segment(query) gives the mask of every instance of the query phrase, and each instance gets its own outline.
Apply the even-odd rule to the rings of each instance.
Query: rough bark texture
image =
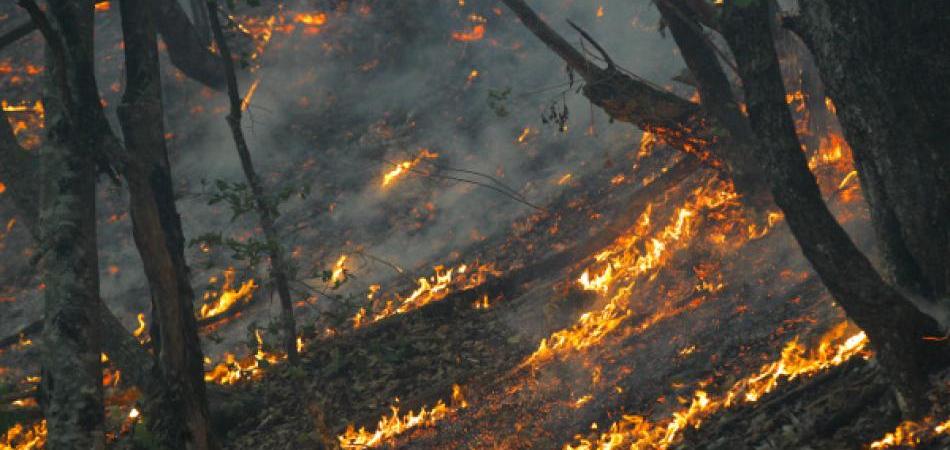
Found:
[[[950,155],[947,138],[950,134],[947,106],[950,102],[950,85],[946,82],[950,67],[950,14],[945,2],[925,0],[888,1],[804,0],[800,2],[800,16],[789,23],[812,50],[829,96],[834,102],[847,139],[852,148],[862,187],[869,204],[888,272],[898,286],[932,301],[947,298],[950,281]]]
[[[271,277],[276,287],[281,306],[281,318],[283,334],[283,346],[290,363],[296,365],[298,361],[296,345],[296,329],[292,301],[290,297],[289,280],[287,273],[287,261],[275,226],[276,206],[267,196],[253,166],[251,155],[241,128],[242,100],[238,92],[236,74],[227,42],[223,34],[217,15],[217,3],[209,0],[207,4],[212,30],[220,52],[227,81],[227,89],[230,102],[230,111],[227,119],[246,179],[252,191],[263,232],[268,245],[271,268]]]
[[[48,77],[44,87],[48,140],[40,150],[39,165],[42,182],[38,228],[42,255],[40,270],[44,288],[45,321],[43,332],[41,401],[48,426],[47,449],[101,449],[105,447],[100,338],[98,323],[99,286],[95,204],[96,166],[94,156],[97,140],[80,112],[81,101],[89,98],[87,73],[82,71],[92,60],[93,1],[73,2],[49,1],[49,18],[32,3],[22,2],[44,33],[48,43]]]
[[[162,398],[152,404],[147,419],[167,448],[213,449],[217,447],[211,430],[203,376],[202,355],[192,303],[194,296],[184,255],[184,239],[175,201],[164,136],[161,84],[156,36],[149,13],[147,0],[120,0],[124,36],[127,86],[118,113],[129,156],[124,175],[129,187],[134,240],[142,258],[151,293],[153,313],[158,325],[152,327],[154,348],[157,358],[156,373],[165,383]]]
[[[946,351],[946,343],[929,341],[923,338],[940,333],[938,324],[882,279],[869,260],[855,245],[827,208],[814,176],[810,171],[796,135],[794,123],[785,101],[785,90],[771,32],[768,2],[761,0],[744,7],[727,4],[721,28],[735,56],[743,83],[751,127],[755,131],[764,172],[771,185],[773,197],[784,213],[786,220],[803,252],[829,290],[853,321],[867,333],[881,364],[893,382],[901,409],[911,416],[926,412],[927,373]]]

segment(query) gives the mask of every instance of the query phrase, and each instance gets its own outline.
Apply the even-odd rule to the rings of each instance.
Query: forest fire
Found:
[[[381,184],[381,187],[384,189],[392,185],[400,178],[406,175],[422,161],[426,159],[433,159],[438,158],[439,154],[431,152],[427,149],[423,148],[415,159],[403,161],[394,165],[396,166],[391,170],[384,174]]]
[[[841,323],[822,336],[816,349],[807,350],[796,338],[788,343],[777,361],[762,366],[759,371],[736,382],[723,396],[711,396],[703,390],[697,390],[691,400],[682,400],[690,405],[674,412],[669,417],[654,423],[645,417],[636,415],[624,415],[623,419],[612,424],[607,431],[594,440],[577,437],[577,443],[565,445],[564,450],[610,449],[619,447],[665,449],[678,442],[687,428],[698,428],[706,418],[724,408],[729,408],[735,404],[755,402],[782,382],[787,382],[798,378],[811,376],[866,352],[867,338],[863,332],[847,335],[848,323]]]
[[[663,228],[654,230],[652,208],[648,206],[637,220],[637,224],[631,232],[618,238],[613,245],[595,256],[595,263],[581,274],[576,282],[585,290],[596,291],[609,298],[600,309],[584,313],[572,327],[555,333],[541,342],[537,350],[525,361],[524,365],[536,365],[561,353],[580,351],[597,343],[633,313],[629,306],[631,291],[642,277],[649,276],[663,266],[669,255],[689,243],[690,239],[703,215],[717,209],[736,206],[737,196],[729,184],[716,182],[696,189],[685,203],[676,209]]]
[[[222,361],[206,372],[203,379],[207,382],[223,385],[235,384],[243,381],[256,380],[263,376],[264,370],[268,367],[286,358],[283,354],[265,351],[263,339],[260,330],[255,330],[254,334],[258,348],[255,353],[239,359],[233,353],[225,353]],[[298,345],[302,345],[302,341],[298,341]],[[210,359],[205,361],[210,365]]]
[[[432,302],[441,300],[454,291],[470,289],[478,286],[485,282],[489,276],[497,276],[501,274],[491,263],[478,265],[473,267],[463,263],[454,268],[446,269],[442,266],[435,267],[434,274],[428,277],[421,277],[416,280],[417,286],[411,293],[404,297],[397,293],[394,298],[375,298],[375,289],[371,288],[369,297],[377,304],[382,304],[381,308],[369,310],[362,308],[352,319],[353,328],[357,328],[396,315],[420,308]]]
[[[21,424],[17,424],[7,430],[0,441],[0,450],[31,450],[44,448],[46,441],[46,436],[47,432],[46,425],[46,421],[44,420],[27,427]]]
[[[240,302],[248,302],[252,299],[254,291],[257,287],[255,283],[254,279],[249,279],[241,283],[241,287],[235,288],[234,285],[236,272],[232,267],[223,272],[224,279],[219,289],[206,291],[204,295],[204,299],[206,303],[202,304],[198,312],[198,319],[205,319],[217,316],[227,311]],[[213,277],[208,281],[212,284],[219,282],[217,277]]]
[[[905,421],[900,424],[892,431],[887,433],[880,439],[871,443],[868,448],[872,450],[877,449],[887,449],[905,447],[916,447],[925,438],[930,438],[950,432],[950,419],[938,424],[932,417],[927,417],[919,422],[911,421]]]
[[[0,105],[9,125],[0,140],[0,225],[0,317],[0,450],[59,448],[458,448],[665,449],[702,448],[944,448],[950,440],[950,363],[946,353],[950,204],[945,132],[950,94],[935,42],[945,42],[941,10],[924,0],[829,8],[822,2],[577,2],[446,0],[291,2],[156,1],[149,11],[100,0],[65,10],[45,0],[23,0],[0,6]]]
[[[431,408],[422,407],[418,413],[409,412],[400,417],[399,406],[391,406],[392,415],[381,417],[375,431],[371,433],[362,427],[357,431],[353,425],[349,425],[344,433],[338,437],[342,449],[356,449],[377,447],[383,444],[388,440],[416,428],[432,427],[438,422],[448,417],[457,411],[466,408],[468,404],[462,395],[461,388],[457,385],[453,385],[452,397],[448,405],[441,399]]]

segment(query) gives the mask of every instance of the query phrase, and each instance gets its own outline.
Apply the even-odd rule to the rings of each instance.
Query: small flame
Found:
[[[137,320],[139,324],[137,329],[133,331],[133,336],[137,338],[141,341],[143,340],[142,336],[147,329],[147,325],[144,313],[137,313]]]
[[[434,267],[434,275],[427,277],[421,277],[417,279],[417,288],[405,298],[397,294],[395,298],[386,301],[384,307],[378,312],[372,315],[371,321],[366,319],[371,315],[364,307],[352,319],[355,328],[384,319],[384,318],[414,310],[432,302],[441,300],[453,291],[470,289],[479,286],[487,280],[489,275],[497,276],[501,273],[495,269],[493,264],[480,265],[475,270],[471,270],[467,264],[461,264],[454,268],[446,270],[441,266]],[[373,285],[367,297],[371,299],[375,298],[376,291],[380,288]]]
[[[220,291],[220,295],[215,299],[209,303],[203,304],[200,309],[198,315],[198,319],[206,319],[223,313],[230,309],[232,306],[240,301],[248,301],[252,298],[253,292],[257,287],[253,278],[246,281],[236,290],[232,288],[236,272],[233,268],[229,268],[223,272],[225,279]],[[210,291],[205,294],[205,300],[207,300],[215,295],[214,291]],[[216,281],[215,277],[212,282]]]
[[[420,162],[424,159],[434,159],[440,156],[436,153],[431,152],[427,149],[423,148],[415,159],[401,162],[396,165],[397,166],[384,175],[381,185],[384,189],[392,184],[396,180],[416,166]]]
[[[341,447],[346,450],[377,447],[403,433],[414,428],[421,428],[432,427],[438,422],[461,409],[468,407],[468,403],[464,398],[459,385],[453,385],[453,390],[451,404],[447,406],[444,401],[440,400],[430,409],[422,407],[417,414],[411,411],[400,417],[398,406],[394,405],[390,407],[392,414],[381,418],[377,425],[376,431],[370,432],[362,427],[358,430],[350,423],[345,432],[338,437]]]
[[[461,42],[472,42],[482,40],[484,37],[486,29],[484,24],[477,24],[465,31],[453,32],[452,35],[452,39]]]

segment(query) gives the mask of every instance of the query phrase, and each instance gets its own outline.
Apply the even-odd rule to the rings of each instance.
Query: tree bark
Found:
[[[217,2],[210,0],[207,4],[212,31],[218,46],[227,82],[227,90],[230,102],[230,111],[227,119],[240,160],[245,177],[252,191],[261,226],[267,242],[271,266],[271,277],[277,289],[281,307],[281,318],[283,334],[283,346],[290,363],[296,365],[298,361],[296,342],[296,328],[292,301],[290,297],[289,281],[286,257],[275,226],[276,206],[267,196],[253,166],[253,162],[241,127],[242,101],[238,90],[235,70],[227,42],[222,31],[217,14]]]
[[[101,449],[105,448],[100,336],[98,326],[99,287],[95,205],[96,187],[96,163],[93,157],[97,140],[76,107],[78,101],[88,98],[82,66],[91,62],[93,2],[49,1],[49,18],[33,1],[21,0],[20,4],[26,9],[47,40],[48,73],[44,85],[44,101],[46,112],[47,143],[40,148],[39,168],[42,181],[38,228],[41,244],[40,277],[45,286],[44,293],[45,321],[43,330],[41,402],[48,425],[47,449]]]
[[[193,306],[194,296],[184,255],[184,238],[176,206],[164,135],[161,84],[156,33],[150,18],[147,0],[120,0],[124,40],[127,87],[117,111],[129,157],[123,174],[129,186],[134,239],[142,259],[151,292],[153,312],[158,324],[152,328],[154,350],[157,357],[156,373],[165,383],[162,398],[152,403],[148,417],[151,428],[156,431],[163,445],[169,448],[210,449],[218,448],[211,429],[203,374],[203,359]]]
[[[851,319],[867,333],[879,361],[893,383],[901,409],[911,418],[925,413],[928,407],[925,395],[928,386],[927,373],[936,364],[946,362],[946,344],[924,339],[940,333],[939,325],[883,280],[866,256],[859,250],[825,205],[815,178],[809,169],[796,134],[794,123],[785,101],[786,92],[774,46],[768,3],[764,0],[759,0],[744,8],[727,1],[721,28],[736,58],[749,110],[749,122],[755,133],[763,163],[762,169],[770,183],[773,197],[785,215],[786,220],[803,252],[829,290]]]
[[[946,138],[950,133],[947,105],[950,101],[950,86],[947,82],[948,67],[946,56],[950,50],[950,31],[944,2],[915,0],[892,2],[877,0],[854,2],[843,0],[802,0],[800,4],[800,15],[789,22],[790,27],[804,40],[813,53],[829,96],[834,101],[846,138],[851,146],[863,190],[870,206],[875,229],[890,277],[898,286],[931,301],[947,298],[950,284],[950,156]]]

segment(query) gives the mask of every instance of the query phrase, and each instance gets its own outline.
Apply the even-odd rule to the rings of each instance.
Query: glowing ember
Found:
[[[319,26],[327,24],[327,17],[326,13],[320,12],[316,13],[298,13],[294,15],[293,22],[300,23],[305,25],[314,26]]]
[[[392,316],[419,308],[429,303],[443,299],[450,293],[457,290],[466,290],[480,285],[486,281],[489,275],[497,276],[501,273],[496,271],[493,264],[480,265],[474,270],[464,263],[454,268],[446,270],[441,266],[435,267],[434,274],[429,277],[420,277],[417,281],[417,288],[407,296],[403,297],[397,294],[395,298],[385,301],[385,305],[380,311],[373,314],[371,320],[366,319],[371,316],[365,309],[361,309],[352,319],[354,328]],[[371,288],[368,298],[372,299],[376,292]]]
[[[779,360],[762,366],[758,372],[738,381],[722,396],[712,397],[703,390],[696,390],[688,406],[672,413],[669,417],[655,423],[649,421],[646,417],[635,415],[624,415],[621,420],[611,425],[608,431],[592,441],[578,436],[576,445],[564,445],[564,450],[579,450],[625,448],[636,448],[667,449],[682,438],[682,431],[688,427],[698,428],[705,419],[720,410],[741,402],[755,402],[782,382],[809,376],[841,364],[858,355],[866,355],[867,337],[863,332],[847,335],[848,324],[843,322],[821,337],[819,346],[809,351],[795,338],[786,345]]]
[[[431,152],[427,149],[422,149],[417,157],[409,162],[409,160],[396,164],[396,167],[391,170],[384,175],[381,185],[384,189],[392,184],[396,180],[407,173],[424,159],[434,159],[440,156],[436,153]]]
[[[418,413],[409,412],[400,417],[398,406],[391,406],[392,416],[384,416],[378,421],[376,432],[370,432],[362,427],[357,431],[351,423],[342,435],[338,436],[342,449],[358,449],[376,447],[411,429],[431,427],[441,420],[461,409],[467,408],[468,404],[463,397],[459,385],[453,385],[453,390],[451,404],[447,406],[444,401],[440,400],[431,409],[421,408]]]
[[[236,291],[233,287],[235,272],[234,268],[229,268],[223,272],[225,278],[219,294],[214,291],[209,291],[205,293],[204,300],[207,301],[216,295],[219,295],[212,302],[203,304],[198,313],[198,319],[204,319],[209,318],[223,313],[228,310],[235,304],[241,301],[247,302],[252,298],[254,289],[257,287],[253,279],[246,280]],[[213,283],[217,279],[212,279]]]
[[[455,32],[452,33],[452,39],[457,41],[464,42],[469,42],[478,41],[484,38],[485,32],[485,24],[477,24],[470,29],[465,31]]]

